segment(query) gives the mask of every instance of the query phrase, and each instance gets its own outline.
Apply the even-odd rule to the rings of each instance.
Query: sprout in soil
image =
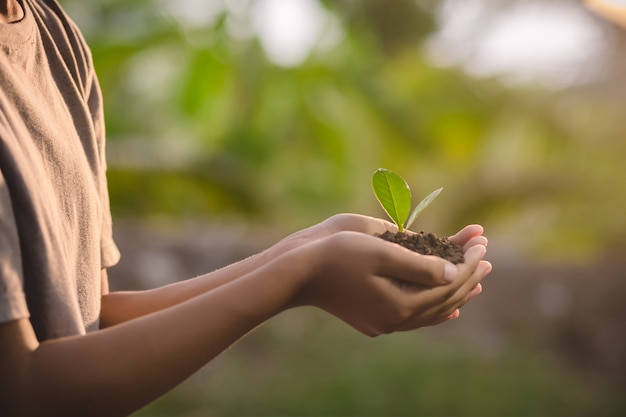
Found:
[[[403,232],[407,229],[409,229],[418,216],[438,195],[442,191],[441,187],[430,194],[419,203],[411,213],[411,192],[409,187],[405,180],[398,174],[388,169],[380,168],[374,172],[372,179],[372,185],[374,193],[379,202],[387,214],[395,223],[398,227],[399,232]]]

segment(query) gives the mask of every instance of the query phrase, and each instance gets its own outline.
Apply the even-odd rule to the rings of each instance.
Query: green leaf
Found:
[[[400,232],[404,231],[404,223],[408,216],[411,209],[411,193],[409,187],[403,178],[395,172],[380,167],[374,174],[372,180],[372,185],[374,193],[382,207],[391,219],[395,222]]]
[[[439,195],[443,188],[439,188],[431,193],[420,202],[415,208],[411,214],[407,222],[406,227],[408,230],[420,213]]]

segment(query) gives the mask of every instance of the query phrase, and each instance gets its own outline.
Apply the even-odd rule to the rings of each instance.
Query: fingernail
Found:
[[[444,280],[448,282],[452,282],[456,279],[457,273],[457,269],[452,263],[448,262],[446,262],[444,268]]]

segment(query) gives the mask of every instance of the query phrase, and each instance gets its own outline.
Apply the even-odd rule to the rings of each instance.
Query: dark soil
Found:
[[[435,234],[430,232],[408,233],[399,232],[395,233],[387,231],[382,234],[376,234],[376,236],[388,241],[399,244],[413,251],[426,255],[434,255],[445,259],[455,264],[464,263],[463,248],[457,244],[452,242],[447,237],[439,237]]]

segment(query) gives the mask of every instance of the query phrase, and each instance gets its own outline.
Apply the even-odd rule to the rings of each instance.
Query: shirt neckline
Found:
[[[27,1],[19,0],[18,1],[23,10],[24,17],[18,21],[6,24],[0,24],[0,44],[5,45],[12,45],[16,46],[27,42],[31,38],[34,21],[32,13]]]

